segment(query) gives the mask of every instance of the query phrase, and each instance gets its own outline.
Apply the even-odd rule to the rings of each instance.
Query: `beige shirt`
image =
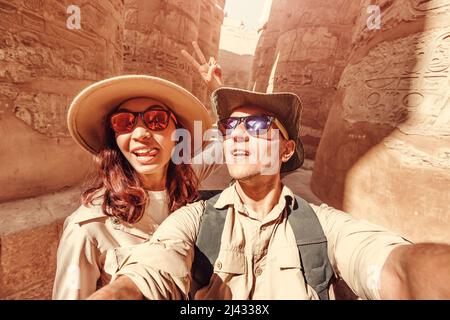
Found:
[[[118,271],[118,262],[128,255],[135,245],[141,244],[149,240],[159,225],[169,214],[168,202],[166,192],[149,192],[149,204],[142,219],[134,225],[120,221],[116,218],[106,216],[99,205],[89,207],[81,206],[66,219],[57,252],[57,267],[53,291],[53,299],[84,299],[111,280],[111,276]],[[204,180],[221,167],[215,164],[199,163],[192,166],[200,181]]]
[[[208,286],[197,292],[195,299],[318,299],[317,295],[305,282],[294,234],[287,220],[286,207],[286,197],[293,197],[291,190],[284,185],[278,204],[261,222],[243,204],[233,185],[224,191],[214,207],[221,208],[229,205],[221,240],[221,245],[218,257],[214,265],[214,273]],[[119,262],[120,270],[116,275],[125,275],[131,278],[147,299],[186,299],[190,286],[190,271],[193,259],[193,250],[204,210],[204,202],[200,201],[175,211],[157,230],[150,241],[134,248],[130,255]],[[409,243],[405,239],[369,222],[352,218],[350,215],[323,204],[319,206],[311,205],[317,215],[328,241],[328,255],[336,275],[342,278],[359,297],[369,299],[380,299],[379,282],[381,270],[390,252],[397,246]]]

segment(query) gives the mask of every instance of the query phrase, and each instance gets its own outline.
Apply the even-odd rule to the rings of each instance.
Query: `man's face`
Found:
[[[229,130],[229,134],[225,136],[223,144],[226,163],[231,177],[237,180],[242,180],[261,175],[274,175],[279,173],[282,162],[288,160],[292,154],[296,144],[291,140],[287,141],[282,136],[276,125],[273,122],[267,131],[263,131],[258,134],[250,134],[247,129],[243,120],[234,130]],[[229,117],[244,117],[260,115],[272,115],[271,113],[257,106],[243,106],[235,109]]]

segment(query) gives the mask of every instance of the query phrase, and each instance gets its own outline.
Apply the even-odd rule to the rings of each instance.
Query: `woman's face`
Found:
[[[172,151],[176,142],[171,140],[171,136],[176,128],[172,116],[169,121],[169,125],[164,129],[160,131],[153,131],[147,128],[141,117],[138,117],[136,125],[131,133],[115,134],[117,144],[122,153],[139,175],[143,177],[145,183],[145,178],[160,179],[164,179],[167,166],[171,158]],[[145,111],[151,106],[157,105],[169,110],[163,103],[157,100],[149,98],[136,98],[125,101],[119,108],[118,111],[124,111],[141,112]]]

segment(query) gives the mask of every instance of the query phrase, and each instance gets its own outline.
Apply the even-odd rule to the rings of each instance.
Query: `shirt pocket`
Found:
[[[245,274],[245,256],[242,252],[224,251],[220,251],[217,259],[214,265],[214,273],[234,274],[236,275]]]
[[[106,273],[112,276],[122,268],[130,256],[133,250],[136,246],[135,245],[131,246],[118,247],[111,249],[107,250],[105,255],[104,270]]]
[[[280,270],[295,269],[303,270],[301,263],[299,252],[297,246],[291,246],[293,247],[288,247],[282,248],[277,250],[276,259],[276,264],[279,268]]]

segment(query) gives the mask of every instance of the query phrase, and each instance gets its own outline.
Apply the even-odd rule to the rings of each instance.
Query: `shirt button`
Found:
[[[220,270],[222,268],[222,264],[219,260],[216,264],[217,269]]]
[[[260,276],[262,273],[262,269],[259,267],[258,266],[255,270],[255,274],[258,276]]]

